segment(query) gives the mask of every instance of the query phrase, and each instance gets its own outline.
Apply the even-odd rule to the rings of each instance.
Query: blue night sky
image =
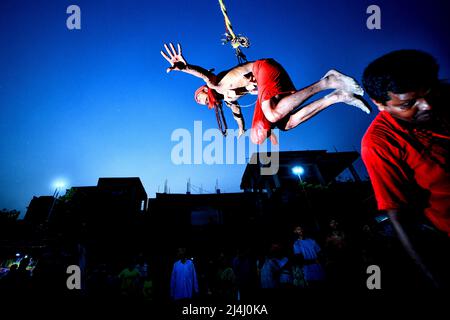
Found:
[[[216,127],[214,112],[196,104],[193,99],[193,91],[202,84],[201,80],[182,73],[165,74],[167,63],[159,54],[164,42],[181,42],[187,62],[218,71],[232,67],[236,62],[232,48],[221,44],[224,24],[217,0],[180,1],[141,1],[133,0],[101,1],[63,0],[45,1],[1,0],[0,8],[0,208],[17,209],[23,213],[33,195],[51,195],[54,189],[53,183],[58,179],[66,179],[67,187],[96,185],[98,177],[139,176],[151,198],[167,178],[172,192],[185,192],[187,179],[191,178],[192,184],[212,191],[217,178],[223,192],[237,192],[245,165],[174,165],[171,160],[171,150],[178,143],[171,141],[171,134],[177,127],[193,131],[194,121],[203,121],[203,129]],[[271,57],[279,61],[289,73],[297,88],[304,87],[319,79],[329,68],[335,68],[360,80],[364,67],[375,58],[392,50],[406,48],[422,49],[434,55],[441,65],[441,78],[449,78],[450,63],[448,1],[426,0],[373,1],[357,0],[328,1],[274,0],[251,1],[225,0],[235,32],[244,34],[250,38],[252,46],[244,51],[249,60]],[[325,149],[331,151],[359,150],[362,136],[377,112],[368,115],[355,108],[340,103],[292,131],[281,133],[280,150]],[[382,29],[370,31],[366,27],[366,7],[374,3],[381,7]],[[76,3],[81,9],[81,30],[66,29],[66,7]],[[251,122],[253,108],[245,108],[244,113],[248,128]],[[226,112],[229,127],[236,127],[228,108]],[[241,104],[252,103],[256,98],[248,97]]]

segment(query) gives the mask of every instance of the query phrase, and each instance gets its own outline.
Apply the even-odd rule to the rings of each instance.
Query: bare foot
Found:
[[[364,112],[368,114],[370,114],[371,110],[369,106],[364,102],[364,100],[357,98],[353,93],[342,90],[338,89],[340,90],[336,90],[328,95],[326,96],[328,97],[332,97],[336,99],[336,103],[341,102],[354,106],[360,109]]]
[[[360,85],[356,81],[356,80],[337,71],[338,70],[331,69],[326,73],[322,79],[327,79],[330,87],[336,89],[340,89],[362,96],[364,93],[364,91]]]

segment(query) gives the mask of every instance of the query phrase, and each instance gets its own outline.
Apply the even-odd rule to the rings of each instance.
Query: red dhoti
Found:
[[[261,107],[262,102],[268,100],[277,95],[295,92],[296,90],[294,85],[289,76],[282,66],[273,59],[262,59],[254,62],[252,71],[257,83],[258,91],[258,98],[256,103],[252,122],[251,139],[254,143],[261,144],[267,137],[268,133],[276,124],[270,122],[265,116]]]

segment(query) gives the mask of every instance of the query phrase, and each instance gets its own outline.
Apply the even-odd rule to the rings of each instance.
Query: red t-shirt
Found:
[[[367,168],[374,190],[379,210],[398,209],[404,209],[410,207],[415,200],[415,195],[411,191],[415,185],[426,197],[427,203],[424,210],[426,217],[439,229],[445,232],[450,236],[450,184],[449,161],[449,137],[429,130],[423,131],[409,129],[398,121],[387,112],[382,111],[377,116],[368,129],[362,140],[362,158]]]

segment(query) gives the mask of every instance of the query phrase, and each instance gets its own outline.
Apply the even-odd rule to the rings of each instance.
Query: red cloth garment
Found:
[[[261,107],[261,103],[266,100],[268,100],[277,95],[284,93],[291,93],[296,91],[295,87],[287,73],[281,65],[271,58],[254,61],[252,71],[257,83],[258,93],[258,98],[255,107],[252,124],[252,129],[266,132],[272,128],[273,124],[265,117]]]
[[[362,140],[362,158],[367,168],[374,190],[379,210],[400,209],[410,208],[418,196],[424,194],[426,201],[424,212],[425,216],[439,229],[445,232],[450,236],[450,188],[449,157],[449,144],[448,137],[435,133],[430,130],[423,131],[408,129],[405,124],[398,121],[387,112],[382,110],[377,116],[369,127]],[[421,193],[411,192],[414,185]]]

